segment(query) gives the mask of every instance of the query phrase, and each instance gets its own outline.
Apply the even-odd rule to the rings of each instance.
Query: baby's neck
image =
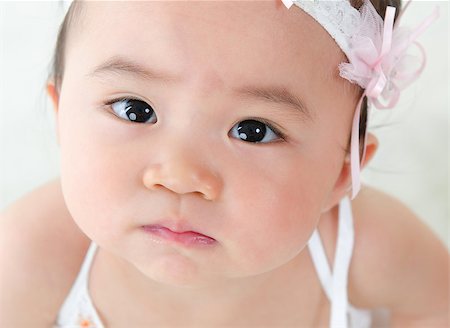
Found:
[[[302,308],[311,308],[311,304],[300,304],[298,300],[305,299],[304,294],[309,293],[306,281],[310,281],[315,274],[311,269],[310,257],[306,245],[304,250],[294,259],[275,270],[260,275],[227,280],[213,286],[198,288],[178,288],[155,282],[144,275],[130,264],[99,248],[91,270],[89,291],[101,318],[105,325],[120,326],[120,323],[147,326],[195,326],[246,325],[258,323],[267,325],[271,319],[274,324],[293,324],[292,317],[287,313],[296,313]]]

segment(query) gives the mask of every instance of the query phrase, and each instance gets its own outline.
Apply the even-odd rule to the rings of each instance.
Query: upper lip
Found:
[[[173,232],[179,233],[188,232],[192,232],[196,233],[201,234],[210,238],[213,238],[195,228],[187,221],[182,219],[168,218],[163,218],[151,224],[145,224],[144,226],[148,227],[152,226],[153,227],[163,227],[169,229]]]

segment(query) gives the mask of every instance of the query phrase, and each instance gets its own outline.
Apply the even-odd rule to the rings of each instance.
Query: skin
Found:
[[[114,3],[88,2],[82,26],[69,40],[61,95],[49,83],[48,91],[55,104],[58,139],[61,151],[61,186],[67,207],[79,229],[100,246],[92,271],[91,293],[96,305],[113,323],[117,312],[136,311],[136,320],[168,323],[205,322],[218,324],[237,321],[249,322],[258,315],[255,309],[268,307],[267,295],[276,295],[277,290],[287,291],[278,297],[293,297],[299,295],[286,296],[292,283],[300,283],[311,271],[305,270],[308,255],[304,250],[313,231],[322,219],[336,217],[338,200],[348,194],[351,185],[349,161],[344,152],[357,99],[349,83],[338,76],[337,65],[343,61],[343,54],[326,31],[309,16],[294,6],[291,10],[281,10],[272,2],[257,3],[234,2],[176,3],[152,2]],[[118,54],[181,76],[184,80],[177,84],[146,82],[118,75],[111,78],[95,79],[86,77],[95,67],[113,55]],[[212,247],[194,248],[153,242],[139,229],[142,224],[151,224],[166,216],[185,219],[196,230],[217,239]],[[296,117],[285,107],[253,100],[243,100],[232,95],[231,88],[254,83],[265,85],[275,83],[287,86],[297,94],[313,112],[314,121],[308,122]],[[231,130],[235,125],[250,117],[261,117],[280,126],[287,136],[285,142],[274,137],[265,144],[248,143]],[[149,104],[155,112],[156,123],[133,123],[114,115],[103,103],[119,96],[136,97]],[[378,144],[375,137],[369,133],[364,167],[374,154]],[[285,316],[272,303],[267,316]],[[119,295],[130,302],[113,305],[110,300]]]

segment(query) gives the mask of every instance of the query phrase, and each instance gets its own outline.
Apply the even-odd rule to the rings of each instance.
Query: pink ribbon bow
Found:
[[[350,58],[354,58],[351,64],[344,63],[340,65],[341,76],[352,79],[366,85],[365,90],[358,103],[353,120],[351,140],[351,162],[352,184],[352,200],[360,190],[360,180],[359,175],[360,171],[359,150],[359,125],[360,109],[362,101],[365,95],[379,109],[393,108],[398,102],[401,90],[415,80],[420,75],[426,64],[426,55],[422,46],[414,40],[439,16],[438,6],[434,9],[433,13],[429,16],[411,32],[397,28],[399,21],[399,16],[394,29],[395,7],[387,6],[384,23],[382,43],[380,52],[368,37],[355,38]],[[407,60],[406,52],[412,43],[418,47],[422,55],[420,68],[411,72]],[[382,104],[379,100],[380,96],[388,101],[387,105]],[[361,161],[363,163],[365,156],[365,147]],[[403,10],[402,15],[410,3],[410,0]],[[365,146],[367,134],[367,128],[364,140]]]

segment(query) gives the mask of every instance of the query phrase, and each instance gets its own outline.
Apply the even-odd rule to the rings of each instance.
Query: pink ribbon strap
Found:
[[[366,92],[367,96],[373,98],[377,98],[381,93],[386,85],[387,79],[383,71],[381,66],[383,57],[390,51],[392,42],[392,32],[395,13],[395,7],[388,6],[386,9],[386,13],[384,25],[383,36],[383,40],[381,52],[373,64],[368,66],[374,71],[374,76],[367,87]]]
[[[352,199],[355,198],[360,189],[360,163],[363,163],[365,158],[365,147],[367,135],[367,127],[364,139],[364,146],[361,161],[359,159],[359,122],[361,106],[364,96],[379,109],[385,109],[394,107],[397,103],[399,99],[401,89],[408,85],[420,75],[426,64],[426,55],[422,46],[414,40],[439,16],[439,12],[438,7],[435,7],[433,12],[420,24],[408,34],[395,34],[398,24],[394,27],[395,7],[387,6],[384,23],[382,44],[380,52],[373,62],[368,64],[372,72],[372,76],[369,81],[367,86],[357,105],[354,116],[352,125],[351,146]],[[409,65],[402,65],[402,61],[406,56],[405,54],[411,44],[415,44],[421,52],[421,64],[418,70],[409,73]],[[360,59],[364,60],[364,55],[367,55],[367,48],[356,45],[354,53]],[[379,102],[380,97],[388,98],[388,104],[384,105]],[[402,88],[397,84],[403,84]],[[385,72],[389,72],[387,77]]]

